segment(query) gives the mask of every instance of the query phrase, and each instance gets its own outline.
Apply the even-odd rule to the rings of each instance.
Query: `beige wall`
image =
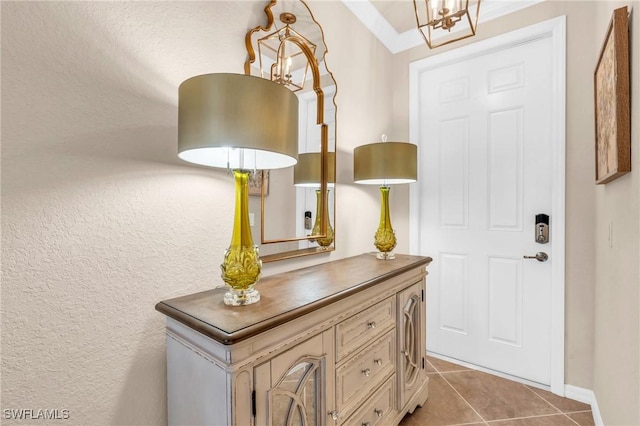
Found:
[[[632,138],[632,172],[604,185],[595,187],[595,213],[596,217],[595,236],[596,259],[594,389],[605,424],[616,425],[640,425],[640,302],[640,274],[637,267],[640,257],[640,228],[638,222],[640,215],[640,116],[640,36],[640,2],[631,2],[598,2],[596,10],[595,35],[598,42],[593,48],[594,53],[599,54],[613,10],[626,5],[634,9],[630,21],[631,34],[630,45],[632,80],[631,104],[632,118],[631,132]],[[613,226],[613,244],[609,243],[609,225]]]
[[[2,408],[68,408],[71,418],[64,424],[163,424],[166,420],[166,394],[164,317],[153,309],[159,300],[207,289],[221,284],[219,264],[230,239],[233,210],[233,182],[228,173],[187,165],[176,159],[177,86],[188,77],[209,72],[243,72],[245,31],[263,20],[264,1],[193,2],[1,2],[2,12]],[[337,250],[331,254],[265,265],[265,274],[373,250],[372,241],[379,214],[377,189],[352,185],[352,148],[375,140],[391,127],[392,87],[384,83],[391,77],[392,57],[340,2],[311,2],[311,8],[325,29],[329,66],[338,82],[338,170],[337,207]],[[407,215],[402,205],[395,207],[395,224],[400,230],[400,251],[407,251]],[[354,28],[348,36],[356,42],[346,42],[344,28]]]

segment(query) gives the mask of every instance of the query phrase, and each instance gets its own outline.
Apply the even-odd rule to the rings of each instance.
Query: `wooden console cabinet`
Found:
[[[167,349],[168,418],[170,425],[227,425],[250,426],[272,425],[383,426],[398,424],[404,416],[426,402],[428,395],[428,378],[425,371],[425,289],[426,267],[432,260],[427,257],[397,255],[395,260],[379,261],[374,254],[364,254],[261,279],[259,285],[261,301],[245,307],[227,307],[222,302],[224,289],[220,288],[160,302],[155,308],[166,315]]]

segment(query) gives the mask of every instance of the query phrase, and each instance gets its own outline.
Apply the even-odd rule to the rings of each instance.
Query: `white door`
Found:
[[[427,351],[442,355],[546,385],[550,384],[552,295],[551,276],[554,259],[553,238],[546,244],[537,244],[534,237],[536,214],[552,214],[552,113],[553,109],[552,38],[544,38],[422,72],[418,76],[420,173],[419,182],[419,252],[433,257],[427,287]],[[545,262],[522,257],[544,251],[550,258]]]

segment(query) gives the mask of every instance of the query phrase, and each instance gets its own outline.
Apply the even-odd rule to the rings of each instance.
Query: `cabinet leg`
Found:
[[[408,414],[412,414],[417,407],[423,407],[426,403],[428,399],[429,393],[428,385],[429,379],[427,377],[420,391],[416,393],[414,397],[409,406]]]

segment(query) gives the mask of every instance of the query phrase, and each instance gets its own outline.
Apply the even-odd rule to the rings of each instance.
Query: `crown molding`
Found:
[[[346,7],[360,20],[371,33],[375,35],[384,46],[393,54],[407,50],[417,46],[424,45],[425,43],[417,28],[406,31],[399,34],[369,0],[341,0]],[[479,25],[483,23],[534,5],[546,0],[484,0],[480,10],[479,21]]]

